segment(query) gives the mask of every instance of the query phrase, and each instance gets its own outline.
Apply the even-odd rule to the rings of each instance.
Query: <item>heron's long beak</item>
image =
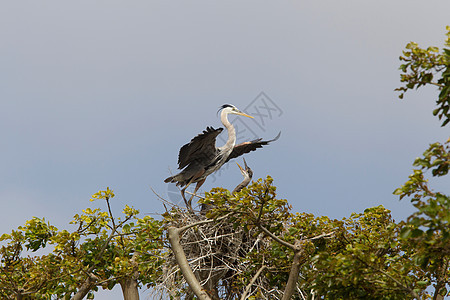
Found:
[[[245,169],[245,171],[236,161],[236,163],[240,169],[242,173],[243,172],[247,172],[248,168],[249,169],[247,164],[245,160],[245,158],[243,158]]]
[[[243,168],[236,162],[236,163],[241,171],[242,172],[244,172]]]
[[[240,112],[236,113],[236,114],[247,117],[251,118],[255,118],[254,117],[249,115],[242,112]]]
[[[243,159],[246,170],[248,169],[248,166],[244,157]]]

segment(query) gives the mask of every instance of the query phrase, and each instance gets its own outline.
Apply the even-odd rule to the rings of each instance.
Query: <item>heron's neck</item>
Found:
[[[226,128],[228,132],[228,139],[226,143],[223,147],[225,149],[231,149],[235,146],[236,140],[236,135],[234,127],[228,120],[228,114],[226,113],[222,113],[221,116],[221,121],[222,123]]]
[[[244,180],[238,185],[235,188],[232,192],[232,194],[234,194],[240,191],[249,184],[249,183],[251,179],[252,178],[248,176],[244,176]]]

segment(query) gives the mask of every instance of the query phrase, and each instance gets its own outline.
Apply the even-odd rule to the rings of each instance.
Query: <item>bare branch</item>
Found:
[[[256,281],[257,279],[261,274],[266,267],[264,264],[256,273],[253,277],[250,282],[246,287],[245,290],[240,299],[243,300],[247,299],[247,296],[251,289],[251,288]]]
[[[309,240],[314,240],[326,237],[330,237],[330,236],[334,235],[334,232],[328,232],[330,233],[326,233],[310,238],[306,239]]]
[[[257,217],[256,222],[258,225],[260,222],[260,220],[261,218],[264,205],[264,200],[263,203],[262,203]]]
[[[178,229],[180,232],[180,234],[184,232],[186,230],[192,227],[209,223],[222,220],[223,219],[224,219],[230,215],[232,214],[230,212],[229,214],[222,216],[216,219],[209,219],[200,221],[186,225]]]
[[[188,191],[185,191],[185,193],[190,194],[192,196],[194,196],[200,198],[200,199],[204,197],[201,196],[196,194],[197,193],[192,193]]]
[[[285,246],[294,251],[296,251],[297,250],[295,245],[289,243],[279,238],[272,233],[264,227],[262,225],[258,224],[258,227],[273,239],[280,244]]]
[[[106,197],[105,201],[106,199],[106,201],[109,213],[109,215],[111,219],[113,226],[113,228],[117,228],[116,227],[113,215],[111,209],[109,201],[109,197]]]
[[[80,222],[80,225],[78,230],[76,231],[80,234],[87,230],[97,219],[98,218],[93,217],[91,221],[86,226],[83,230],[82,227],[82,223],[84,222]]]

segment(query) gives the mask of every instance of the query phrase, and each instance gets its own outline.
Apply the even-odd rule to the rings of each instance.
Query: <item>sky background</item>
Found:
[[[399,201],[392,191],[403,184],[412,170],[412,162],[433,142],[447,140],[449,133],[431,113],[438,93],[432,88],[407,93],[405,100],[399,100],[395,88],[400,86],[398,58],[407,42],[414,41],[425,47],[431,45],[442,47],[445,38],[445,26],[450,24],[448,1],[305,1],[5,1],[0,4],[0,197],[1,204],[0,233],[9,232],[34,216],[43,217],[59,228],[68,228],[72,216],[87,207],[103,207],[103,203],[89,202],[90,196],[101,189],[112,188],[117,195],[112,205],[117,213],[128,203],[146,214],[162,213],[163,206],[151,189],[168,200],[180,200],[174,186],[162,183],[176,168],[178,149],[208,126],[222,126],[216,112],[222,104],[231,103],[250,114],[261,113],[254,121],[240,117],[234,123],[241,129],[239,137],[251,139],[255,135],[269,139],[282,132],[279,141],[245,156],[256,178],[272,175],[280,198],[286,198],[296,211],[341,218],[380,204],[391,210],[396,221],[406,218],[414,210],[408,200]],[[236,165],[230,164],[205,182],[202,192],[218,185],[231,189],[242,180]],[[433,180],[432,187],[448,193],[448,179]],[[95,299],[121,299],[120,288],[112,292],[102,293]],[[145,299],[150,296],[144,291],[140,297]]]

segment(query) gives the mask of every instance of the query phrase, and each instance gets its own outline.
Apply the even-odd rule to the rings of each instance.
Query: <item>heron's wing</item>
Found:
[[[212,127],[207,127],[202,133],[193,138],[190,142],[186,144],[180,149],[178,159],[179,169],[182,169],[189,164],[194,161],[203,159],[206,163],[213,158],[216,154],[216,148],[215,144],[216,138],[223,130],[223,128],[219,128],[215,129]]]
[[[251,141],[245,142],[234,146],[234,147],[230,155],[227,159],[227,161],[240,156],[246,153],[248,153],[264,146],[265,145],[269,144],[269,143],[277,140],[280,137],[281,131],[275,138],[271,140],[263,141],[262,138]]]

